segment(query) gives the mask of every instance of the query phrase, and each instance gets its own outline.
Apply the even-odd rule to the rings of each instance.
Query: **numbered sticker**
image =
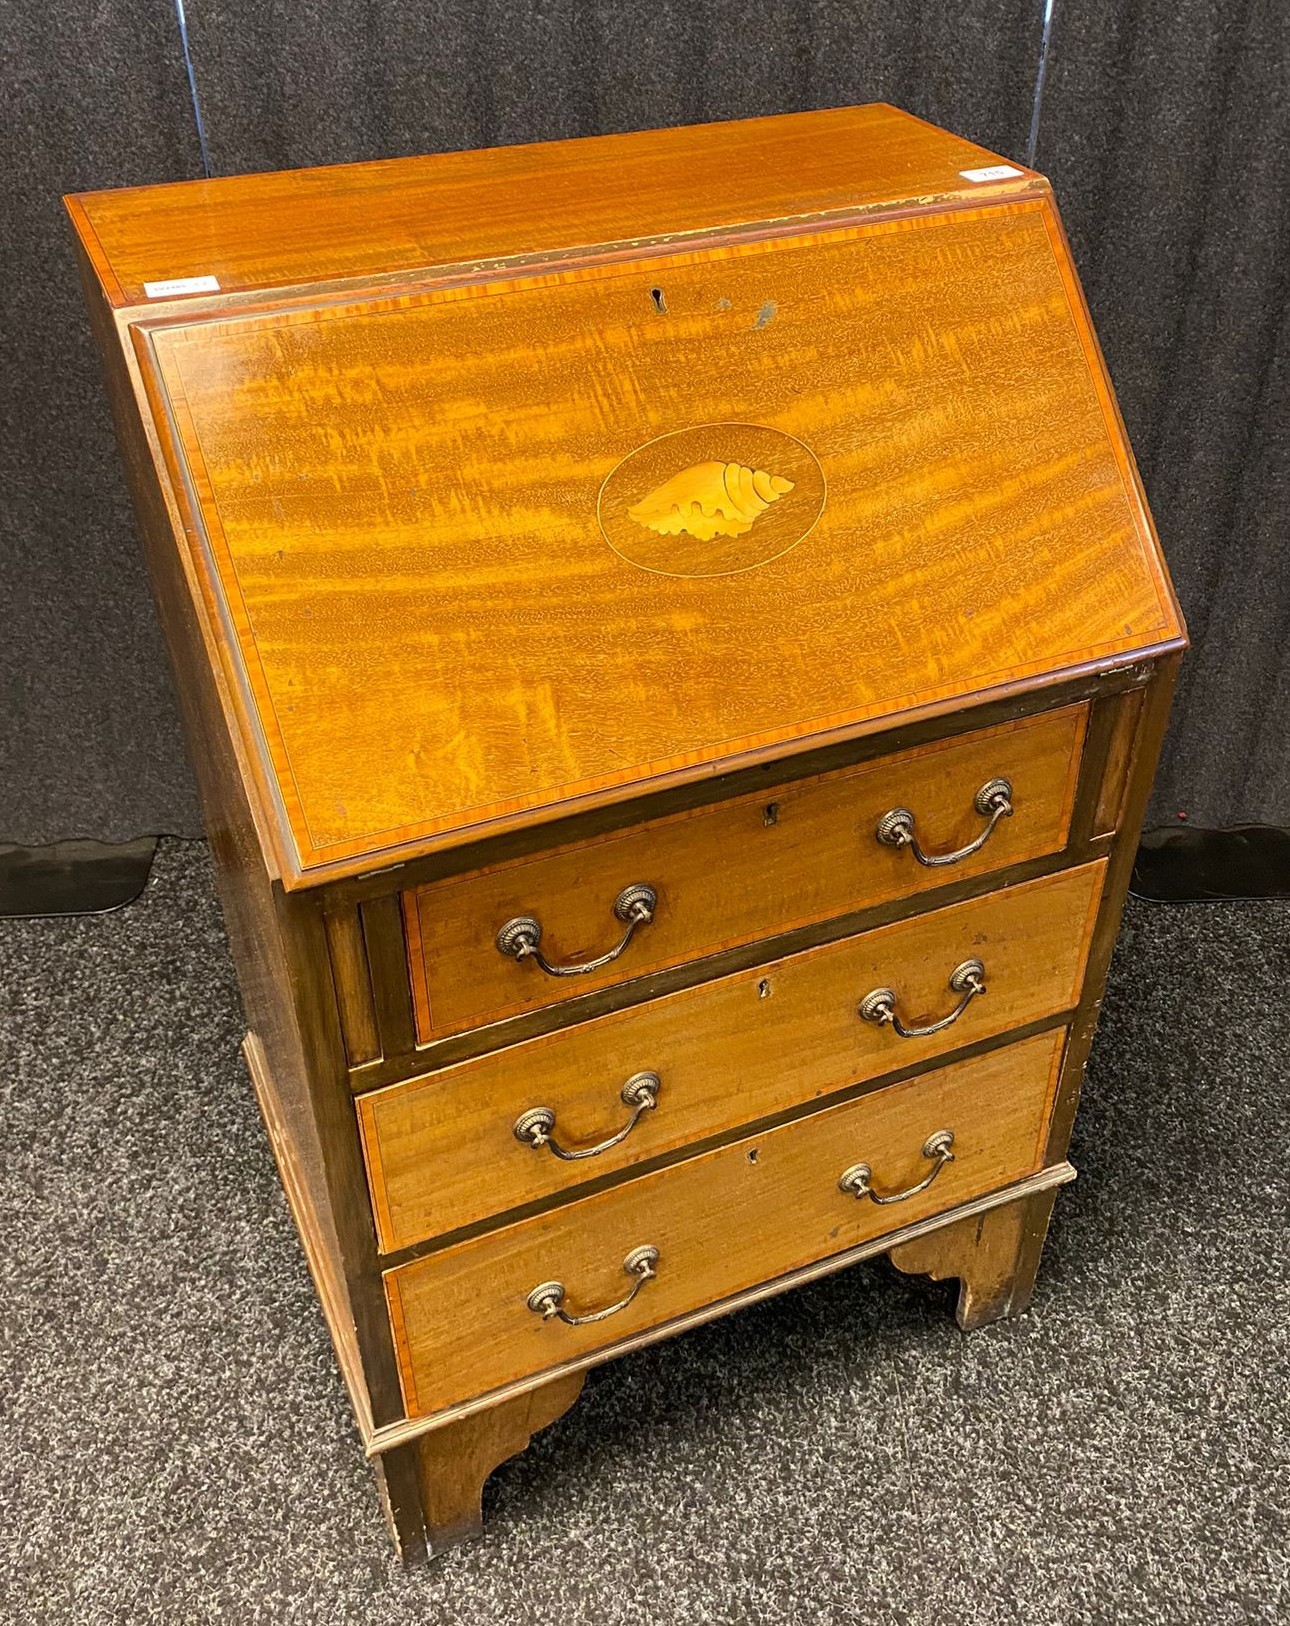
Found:
[[[145,295],[150,299],[172,297],[189,294],[218,292],[219,288],[218,280],[213,276],[209,275],[143,283]]]

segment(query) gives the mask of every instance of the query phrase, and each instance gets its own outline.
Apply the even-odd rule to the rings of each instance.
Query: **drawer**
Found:
[[[433,883],[403,895],[418,1037],[422,1043],[731,947],[1062,849],[1066,841],[1088,709],[1080,705],[910,750],[895,756],[644,824],[583,844]],[[1014,814],[999,820],[979,849],[952,865],[924,867],[907,846],[885,845],[875,834],[883,815],[898,807],[912,811],[916,837],[933,855],[957,851],[980,838],[988,822],[973,804],[982,788],[1000,777],[1010,781]],[[546,974],[532,954],[516,959],[498,949],[499,931],[527,918],[540,924],[539,950],[553,966],[566,967],[604,958],[632,931],[621,953],[593,971],[563,976]],[[629,888],[649,887],[656,898],[648,919],[632,926]]]
[[[1069,1009],[1076,1003],[1106,866],[1101,860],[802,953],[600,1018],[359,1098],[357,1105],[380,1245],[388,1252],[441,1234],[863,1081]],[[928,1036],[904,1038],[889,1024],[860,1019],[859,1004],[874,989],[892,988],[896,1012],[906,1026],[933,1024],[961,1003],[948,983],[956,967],[979,959],[987,994],[970,999],[955,1022]],[[547,1145],[522,1142],[514,1130],[525,1114],[542,1107],[552,1115],[546,1137],[579,1157],[565,1161]],[[643,1075],[654,1075],[653,1109],[624,1087]],[[613,1139],[634,1119],[625,1137],[590,1156],[588,1150]]]
[[[619,1340],[1007,1185],[1039,1169],[1064,1032],[1045,1034],[875,1092],[470,1240],[385,1273],[385,1283],[408,1415],[426,1415],[614,1344]],[[574,1326],[530,1306],[530,1294],[549,1282],[562,1284],[564,1314],[587,1315],[620,1303],[635,1288],[632,1300],[601,1320]],[[861,1163],[871,1166],[871,1191],[886,1196],[921,1185],[924,1189],[885,1207],[839,1188],[843,1173]],[[626,1262],[643,1247],[658,1252],[652,1279],[628,1275]],[[943,1130],[952,1133],[952,1162],[930,1155],[929,1140]]]

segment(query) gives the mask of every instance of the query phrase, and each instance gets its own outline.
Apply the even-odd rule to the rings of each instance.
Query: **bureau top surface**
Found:
[[[212,276],[224,293],[554,254],[589,246],[702,236],[742,225],[864,212],[978,194],[993,183],[968,180],[961,172],[998,166],[998,156],[887,105],[875,104],[817,112],[278,173],[229,177],[78,195],[71,205],[113,305],[146,301],[145,285]],[[1043,186],[1034,173],[1009,165],[1012,188]]]
[[[122,290],[153,274],[311,280],[284,293],[174,300],[120,315],[179,508],[177,536],[209,618],[211,645],[286,885],[307,884],[929,712],[950,709],[1179,643],[1182,628],[1046,184],[1025,170],[976,190],[956,172],[986,166],[990,155],[884,107],[296,175],[251,178],[81,199]],[[285,219],[250,243],[240,236],[296,187],[327,228],[292,248]],[[163,231],[179,242],[186,219],[208,258],[150,259]],[[414,253],[425,274],[359,287],[351,280],[408,266]],[[551,196],[549,216],[510,194],[528,187]],[[448,260],[480,255],[517,261],[443,271]],[[424,234],[398,235],[419,210]]]

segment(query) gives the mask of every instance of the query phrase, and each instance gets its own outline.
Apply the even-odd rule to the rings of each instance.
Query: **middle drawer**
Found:
[[[1077,1002],[1106,864],[1098,861],[808,951],[599,1018],[358,1098],[357,1109],[381,1251],[390,1252],[486,1219],[607,1173],[784,1111],[915,1062],[1068,1010]],[[906,1028],[931,1027],[962,1006],[956,1019],[923,1036],[903,1037],[870,1000],[870,1020],[859,1013],[868,995],[890,989],[890,1010]],[[981,995],[956,970],[977,960]]]

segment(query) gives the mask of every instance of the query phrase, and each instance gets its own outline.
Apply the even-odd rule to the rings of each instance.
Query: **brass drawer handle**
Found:
[[[928,867],[938,867],[956,864],[973,855],[982,848],[1002,818],[1011,817],[1015,810],[1012,801],[1012,784],[1005,778],[995,778],[982,785],[973,799],[974,810],[988,821],[981,833],[967,845],[953,852],[935,854],[924,851],[915,835],[915,815],[906,807],[896,807],[885,813],[879,821],[875,833],[878,842],[898,849],[908,847],[919,864]]]
[[[566,1292],[564,1285],[557,1281],[545,1282],[534,1288],[527,1297],[527,1307],[545,1320],[556,1318],[571,1326],[581,1326],[599,1322],[629,1307],[645,1283],[656,1277],[659,1252],[654,1246],[644,1245],[632,1249],[624,1259],[622,1268],[627,1275],[634,1279],[632,1288],[623,1299],[600,1310],[573,1316],[563,1308]]]
[[[879,1205],[888,1205],[906,1200],[927,1190],[945,1165],[955,1160],[952,1149],[955,1137],[951,1130],[945,1129],[936,1132],[928,1138],[921,1149],[923,1157],[935,1160],[935,1166],[921,1182],[902,1191],[881,1195],[872,1188],[872,1167],[866,1163],[859,1163],[848,1168],[839,1179],[839,1189],[861,1201],[866,1198]]]
[[[594,1146],[573,1150],[561,1146],[553,1137],[556,1121],[556,1113],[548,1107],[534,1107],[523,1112],[512,1127],[516,1139],[535,1149],[547,1148],[555,1157],[565,1161],[576,1161],[596,1156],[618,1145],[626,1139],[644,1113],[657,1107],[661,1081],[656,1073],[640,1072],[628,1079],[620,1091],[620,1099],[633,1110],[628,1122],[615,1134]]]
[[[949,979],[949,990],[962,996],[956,1008],[943,1018],[923,1027],[909,1027],[901,1019],[896,1008],[896,993],[889,987],[876,988],[866,995],[858,1007],[858,1013],[863,1020],[879,1025],[889,1025],[900,1038],[918,1038],[933,1035],[949,1027],[959,1019],[975,997],[986,994],[985,969],[981,960],[973,958],[963,962],[954,969]]]
[[[653,920],[658,901],[657,891],[647,884],[637,883],[624,888],[613,904],[613,914],[627,927],[620,941],[608,952],[590,961],[569,965],[556,965],[546,959],[539,947],[542,931],[541,923],[534,917],[523,916],[509,919],[496,934],[496,946],[502,954],[519,962],[531,959],[549,976],[564,977],[594,972],[614,961],[624,952],[638,927],[649,924]]]

